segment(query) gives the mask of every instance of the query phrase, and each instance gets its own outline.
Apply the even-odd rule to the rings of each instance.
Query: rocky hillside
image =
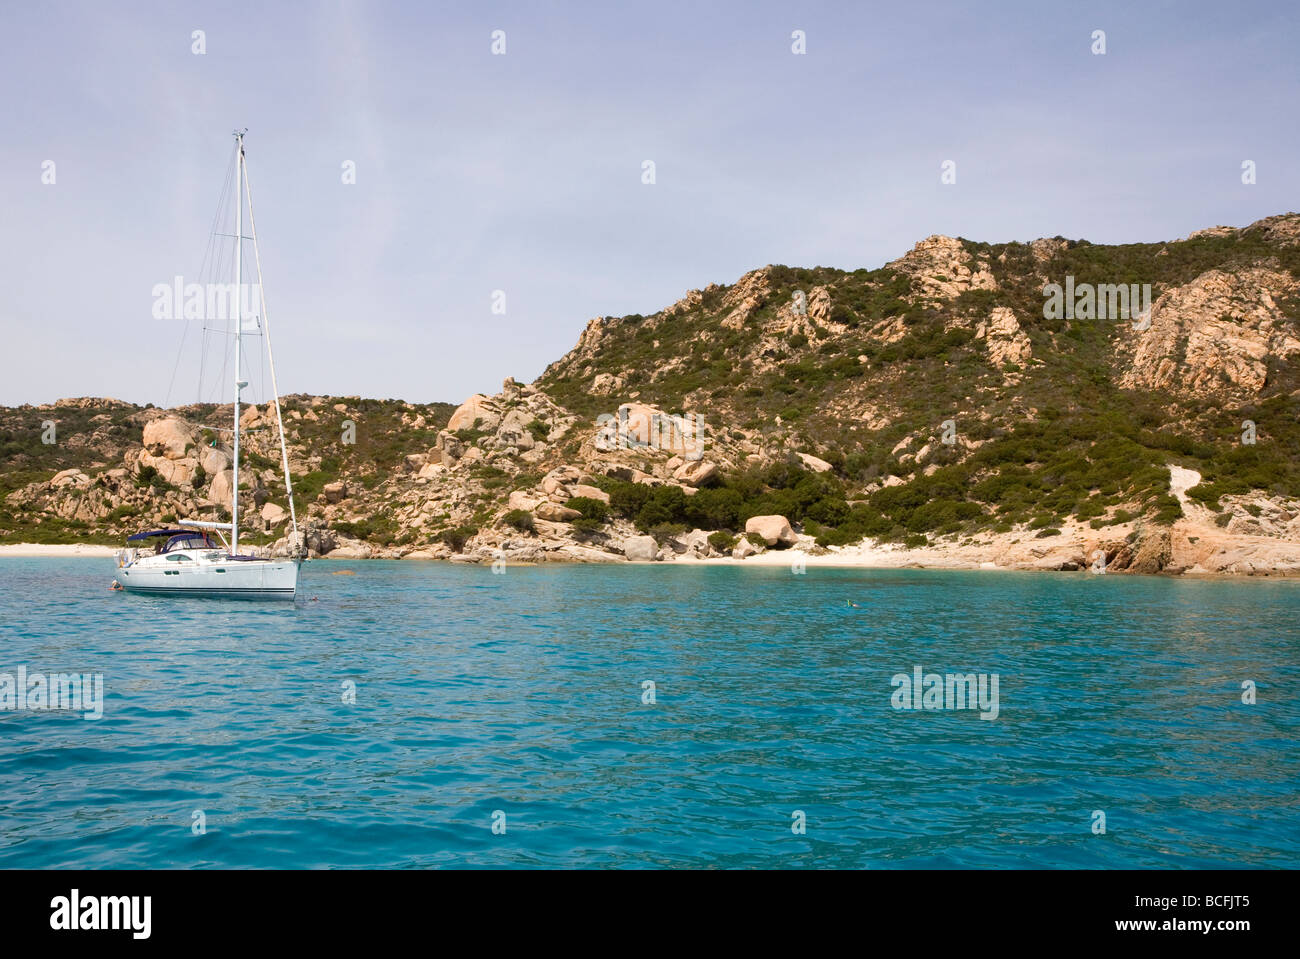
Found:
[[[1287,213],[1241,228],[1217,227],[1166,243],[1104,246],[1059,238],[995,245],[934,235],[877,271],[767,266],[728,286],[708,285],[656,314],[591,319],[572,350],[529,386],[507,379],[501,392],[450,405],[295,396],[284,401],[297,508],[316,554],[518,562],[551,559],[615,561],[749,555],[792,547],[810,555],[871,549],[907,562],[1079,568],[1103,555],[1109,569],[1285,572],[1300,569],[1300,216]],[[229,408],[142,409],[110,400],[69,400],[0,412],[0,535],[10,542],[110,538],[169,516],[220,517],[229,485],[227,434],[210,427],[227,422]],[[256,543],[282,548],[285,501],[272,422],[257,408],[246,419],[252,481],[244,514],[257,517]],[[42,443],[42,423],[57,422],[57,443]]]

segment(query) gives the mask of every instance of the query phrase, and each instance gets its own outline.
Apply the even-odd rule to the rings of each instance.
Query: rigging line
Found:
[[[183,320],[181,340],[177,352],[172,374],[164,397],[163,408],[169,408],[171,398],[182,357],[189,330],[189,320]],[[228,187],[232,167],[228,167],[226,178],[226,184],[222,189],[223,194]],[[217,219],[220,209],[218,204],[218,210],[214,214],[213,229],[217,228]],[[199,400],[201,400],[201,386],[202,372],[200,367]],[[203,269],[202,262],[206,261],[207,255],[205,250],[204,261],[201,260],[200,275]],[[208,247],[210,248],[212,241],[209,236]],[[173,313],[178,305],[173,303]]]
[[[228,208],[238,161],[237,147],[232,147],[232,156],[231,165],[220,197],[209,240],[210,249],[207,280],[212,281],[224,272],[226,259],[224,244],[218,242],[215,235],[222,227],[229,214]],[[229,357],[229,347],[223,342],[221,347],[222,367],[222,375],[211,385],[211,401],[215,404],[219,404],[222,398],[222,386]],[[212,338],[206,335],[203,362],[206,369],[208,362],[208,346]]]
[[[222,405],[223,391],[221,384],[226,383],[228,379],[230,361],[233,351],[224,342],[221,352],[222,360],[220,374],[214,387],[213,399],[218,405]],[[234,335],[234,332],[231,315],[226,315],[224,334],[228,338]],[[224,255],[219,255],[218,259],[224,272]],[[230,256],[232,266],[237,255],[237,251]],[[236,197],[236,203],[242,204],[243,197]],[[235,161],[238,163],[238,156]]]
[[[220,375],[217,380],[217,386],[215,387],[214,400],[218,405],[223,405],[221,402],[221,389],[219,384],[226,382],[230,357],[233,351],[227,348],[222,350],[222,362]],[[228,317],[226,325],[226,336],[232,336],[231,325]]]
[[[248,196],[250,230],[252,235],[261,309],[260,326],[265,338],[282,455],[282,463],[293,534],[292,548],[297,550],[299,538],[284,428],[272,352],[266,303],[260,261],[260,251],[257,241],[252,196],[245,163],[244,174],[244,183]]]
[[[166,409],[170,408],[170,399],[175,383],[176,378],[184,351],[185,344],[189,328],[189,324],[187,321],[182,323],[182,332],[180,344],[177,349],[176,358],[167,390],[164,397],[162,408]]]
[[[213,217],[200,266],[199,277],[202,281],[215,258],[216,248],[215,234],[219,229],[234,172],[235,148],[232,147],[231,160],[227,167],[226,176],[219,194],[218,201]],[[201,404],[204,400],[203,383],[207,362],[207,330],[206,325],[200,335],[200,352],[197,382],[197,399]]]

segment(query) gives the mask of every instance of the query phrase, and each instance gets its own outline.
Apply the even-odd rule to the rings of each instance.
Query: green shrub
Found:
[[[1154,498],[1153,504],[1156,510],[1153,520],[1159,525],[1171,525],[1179,519],[1183,518],[1184,514],[1180,502],[1170,494],[1160,494]]]
[[[719,530],[709,534],[708,539],[708,544],[714,549],[723,553],[728,553],[733,550],[738,540],[735,535]]]
[[[335,481],[338,477],[338,465],[336,460],[333,464],[334,469],[327,470],[322,462],[322,469],[310,472],[293,480],[294,493],[299,503],[309,503],[315,500],[321,493],[325,484]]]
[[[645,531],[650,535],[662,546],[668,541],[688,531],[689,527],[682,523],[663,522],[650,527]]]
[[[683,507],[686,521],[701,529],[734,529],[740,525],[740,517],[745,505],[743,496],[736,489],[724,487],[711,487],[700,490],[693,496],[686,499]]]
[[[397,543],[400,532],[395,521],[386,515],[376,515],[355,522],[341,521],[333,523],[333,529],[348,536],[367,542],[388,546]]]
[[[655,528],[668,524],[685,527],[684,518],[685,514],[686,496],[682,489],[676,486],[649,487],[650,493],[633,521],[641,531],[650,532]]]
[[[628,519],[634,519],[649,499],[653,487],[647,485],[611,479],[606,479],[609,488],[605,489],[610,495],[610,506],[615,513]]]
[[[511,509],[502,518],[502,522],[521,532],[532,532],[535,527],[535,521],[531,512],[521,509]]]
[[[476,419],[473,427],[465,428],[456,431],[453,435],[467,447],[471,447],[476,445],[479,440],[489,432],[478,428],[478,424],[481,420]]]
[[[599,525],[607,522],[610,515],[610,507],[601,500],[589,497],[578,496],[570,498],[565,504],[568,508],[576,510],[581,514],[581,518],[593,521]]]
[[[462,552],[468,540],[478,533],[478,529],[471,526],[462,525],[442,532],[440,539],[456,553]]]

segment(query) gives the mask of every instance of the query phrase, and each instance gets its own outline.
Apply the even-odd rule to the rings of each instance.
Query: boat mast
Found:
[[[243,132],[237,131],[235,135],[237,148],[235,235],[236,239],[234,309],[234,365],[235,385],[233,411],[234,415],[233,434],[232,492],[231,517],[231,555],[238,555],[238,520],[240,425],[240,393],[246,383],[241,380],[241,342],[242,318],[241,311],[242,289],[242,222],[244,153],[243,148]]]

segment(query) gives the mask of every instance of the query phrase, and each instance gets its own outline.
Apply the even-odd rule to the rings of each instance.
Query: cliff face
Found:
[[[1252,400],[1264,393],[1271,363],[1289,363],[1300,350],[1294,316],[1288,318],[1284,304],[1294,303],[1300,287],[1292,273],[1275,268],[1255,267],[1233,272],[1209,270],[1188,283],[1165,291],[1153,304],[1151,331],[1127,345],[1118,382],[1123,387],[1148,390],[1180,397]]]
[[[668,558],[761,552],[797,543],[813,553],[872,544],[906,561],[1078,568],[1103,553],[1111,568],[1291,571],[1300,507],[1300,216],[1286,213],[1242,228],[1216,227],[1173,242],[1108,247],[1057,238],[1001,245],[933,235],[878,271],[764,266],[729,286],[708,285],[654,315],[593,318],[572,350],[528,386],[509,379],[497,395],[472,397],[460,406],[297,396],[284,401],[299,516],[316,553],[496,560]],[[206,427],[227,421],[229,408],[142,409],[110,400],[72,400],[0,412],[0,536],[9,541],[111,538],[171,516],[220,517],[229,489],[229,435]],[[246,414],[245,516],[263,547],[282,545],[285,500],[273,424],[256,408]],[[758,530],[779,527],[763,516],[785,517],[793,531],[771,543]],[[1072,296],[1063,311],[1048,304],[1052,283]],[[57,442],[41,443],[42,423],[57,421]]]

